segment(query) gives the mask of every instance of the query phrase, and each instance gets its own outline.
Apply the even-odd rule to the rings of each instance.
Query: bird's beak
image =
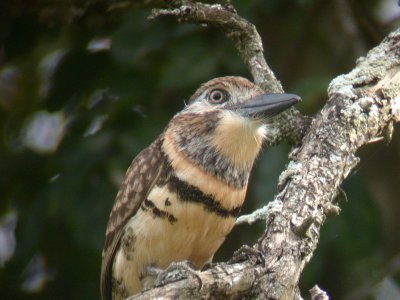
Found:
[[[240,115],[248,117],[254,116],[261,115],[265,117],[272,117],[282,112],[298,102],[302,100],[298,95],[282,93],[283,94],[262,94],[258,95],[253,98],[246,101],[233,106],[231,109],[239,113]]]

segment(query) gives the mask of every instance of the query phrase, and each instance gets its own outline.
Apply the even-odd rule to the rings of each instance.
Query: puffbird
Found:
[[[201,85],[191,97],[184,109],[175,115],[168,124],[163,132],[152,144],[133,159],[119,190],[109,218],[103,252],[101,275],[101,296],[103,300],[119,300],[139,292],[143,289],[151,287],[155,279],[149,272],[150,268],[166,269],[171,263],[187,260],[191,262],[196,269],[202,269],[205,264],[212,261],[213,256],[231,230],[240,211],[245,198],[249,176],[254,162],[262,147],[263,141],[268,138],[268,133],[274,129],[268,120],[298,102],[300,98],[293,94],[266,94],[256,85],[244,78],[231,76],[215,78]]]

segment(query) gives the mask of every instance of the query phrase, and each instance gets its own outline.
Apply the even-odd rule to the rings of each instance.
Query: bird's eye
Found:
[[[228,97],[226,92],[220,89],[215,89],[211,91],[209,95],[209,99],[211,103],[218,104],[222,103],[226,101]]]

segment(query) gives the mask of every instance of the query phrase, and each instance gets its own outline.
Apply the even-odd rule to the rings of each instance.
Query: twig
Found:
[[[277,200],[269,202],[266,206],[265,206],[251,213],[252,214],[244,215],[240,216],[236,221],[235,225],[239,225],[244,224],[246,223],[250,225],[254,223],[259,220],[264,220],[267,222],[276,212],[280,212],[281,210],[283,205],[281,201]]]
[[[311,295],[311,299],[314,300],[329,300],[329,298],[326,292],[320,289],[321,288],[317,285],[314,286],[314,287],[309,290]]]

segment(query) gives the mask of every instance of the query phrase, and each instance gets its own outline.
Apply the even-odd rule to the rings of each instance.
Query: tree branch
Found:
[[[302,145],[293,152],[287,170],[281,175],[278,194],[274,200],[282,203],[282,210],[276,210],[268,216],[267,230],[254,246],[263,256],[263,260],[255,259],[256,255],[245,255],[246,259],[215,265],[211,269],[197,273],[199,281],[192,278],[179,278],[174,282],[163,285],[129,298],[135,299],[187,297],[211,297],[223,295],[227,298],[248,297],[256,295],[261,298],[282,299],[295,299],[300,297],[298,286],[300,274],[311,258],[317,245],[320,229],[327,215],[331,214],[337,204],[335,200],[341,184],[359,161],[356,155],[358,149],[383,135],[389,137],[392,123],[400,120],[400,29],[389,35],[380,45],[370,51],[366,57],[358,60],[355,68],[349,73],[338,77],[332,81],[328,89],[329,98],[326,105],[314,119]]]
[[[265,91],[273,93],[282,93],[283,89],[281,84],[277,79],[265,60],[263,53],[263,47],[261,39],[254,25],[238,15],[232,5],[226,6],[219,4],[210,5],[198,2],[184,1],[177,1],[178,6],[174,9],[153,9],[150,19],[154,19],[161,16],[173,16],[177,18],[179,22],[193,23],[198,24],[205,24],[217,27],[233,42],[241,57],[245,63],[253,77],[256,84],[262,87]]]
[[[400,29],[387,37],[380,45],[369,52],[366,58],[359,59],[357,65],[349,74],[340,76],[332,81],[328,90],[329,98],[327,104],[314,119],[309,132],[305,137],[302,145],[297,151],[285,172],[290,175],[280,183],[281,188],[276,198],[283,202],[282,212],[270,223],[264,237],[257,243],[257,248],[266,254],[267,271],[259,283],[269,297],[281,286],[286,287],[277,295],[279,299],[291,299],[295,293],[299,276],[305,265],[310,259],[317,245],[320,228],[332,205],[336,204],[334,200],[340,185],[359,161],[355,154],[358,149],[383,133],[392,121],[398,121],[400,117]]]
[[[184,0],[182,1],[165,1],[172,8],[168,9],[153,9],[152,13],[148,18],[152,20],[161,16],[173,16],[180,22],[190,23],[213,26],[218,28],[233,42],[236,49],[252,75],[254,82],[267,92],[274,93],[282,93],[283,89],[281,84],[276,78],[273,72],[265,60],[263,46],[261,38],[254,25],[238,15],[232,5],[223,6],[219,4],[212,5]],[[311,121],[309,117],[303,116],[293,107],[273,119],[274,127],[278,129],[271,133],[267,140],[268,145],[273,145],[285,141],[291,143],[298,144],[304,135]]]

